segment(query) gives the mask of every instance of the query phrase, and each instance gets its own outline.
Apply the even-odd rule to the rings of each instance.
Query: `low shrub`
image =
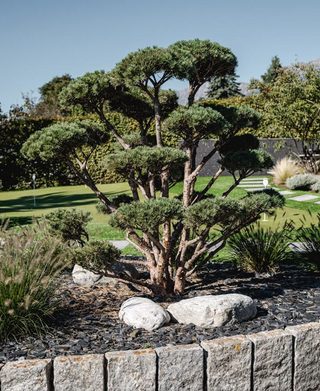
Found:
[[[291,223],[286,223],[283,227],[279,227],[275,230],[268,228],[264,228],[258,223],[243,229],[238,233],[231,237],[229,244],[231,251],[231,257],[233,261],[243,269],[257,274],[266,273],[274,273],[277,269],[279,264],[288,261],[291,257],[291,251],[289,247],[291,240],[290,238],[293,230],[293,227]]]
[[[12,337],[16,338],[22,335],[39,334],[47,328],[47,323],[56,308],[57,300],[53,300],[55,286],[57,277],[67,265],[68,258],[65,247],[58,239],[41,235],[30,229],[24,229],[19,232],[7,232],[2,235],[0,249],[0,339],[4,340]]]
[[[109,197],[111,203],[117,207],[118,207],[122,204],[128,204],[134,201],[132,197],[127,194],[122,194],[118,195]],[[98,213],[104,214],[108,214],[110,213],[108,209],[100,200],[96,206]]]
[[[320,271],[320,213],[317,216],[317,222],[310,225],[310,227],[301,227],[297,230],[297,234],[296,239],[299,243],[299,258],[308,263],[310,263],[315,266]]]
[[[310,190],[311,186],[317,182],[319,181],[319,176],[311,174],[301,174],[288,178],[286,182],[286,186],[290,189],[295,190]]]
[[[302,167],[301,167],[297,161],[292,159],[293,158],[285,157],[280,160],[277,161],[277,162],[270,172],[270,173],[273,177],[273,182],[277,185],[281,185],[286,183],[287,179],[302,173],[303,171]]]
[[[82,248],[78,248],[73,250],[73,262],[93,272],[100,274],[105,274],[111,270],[112,264],[118,260],[121,254],[120,250],[119,250],[114,246],[112,244],[105,241],[90,241],[85,244]]]
[[[101,201],[97,201],[99,202],[96,205],[96,209],[98,213],[103,214],[110,214],[110,210],[107,208],[105,204],[104,205]]]
[[[311,190],[315,192],[320,192],[320,180],[318,181],[312,185],[311,186]]]
[[[87,225],[91,218],[90,213],[81,211],[74,209],[69,210],[63,209],[59,209],[50,213],[45,216],[44,220],[48,227],[49,232],[53,235],[58,237],[65,242],[70,245],[79,245],[83,246],[85,242],[89,240],[89,236],[87,230]]]

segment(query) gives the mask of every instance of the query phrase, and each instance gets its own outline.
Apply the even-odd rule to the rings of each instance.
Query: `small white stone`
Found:
[[[225,294],[221,295],[211,295],[203,296],[182,300],[179,302],[169,305],[168,311],[179,323],[186,324],[192,323],[200,327],[217,327],[222,326],[228,323],[240,322],[254,317],[257,311],[255,303],[250,297],[239,294]]]
[[[169,313],[160,306],[149,299],[141,297],[134,297],[125,301],[121,306],[119,313],[119,318],[127,324],[136,328],[142,328],[151,331],[157,329],[170,321],[170,317]]]
[[[306,243],[302,242],[293,242],[289,244],[290,249],[295,252],[300,253],[308,252],[307,251]]]
[[[72,274],[72,278],[74,283],[78,285],[83,286],[90,287],[96,283],[101,277],[99,274],[96,274],[76,264],[73,269]]]

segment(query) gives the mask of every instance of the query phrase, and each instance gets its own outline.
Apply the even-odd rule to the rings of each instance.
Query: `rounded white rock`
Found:
[[[119,318],[125,323],[130,326],[137,328],[142,328],[146,330],[151,331],[159,328],[170,321],[170,317],[169,313],[158,304],[147,298],[139,297],[134,297],[129,299],[122,303],[119,313]]]
[[[200,327],[217,327],[222,326],[228,323],[232,323],[244,321],[253,318],[257,312],[256,304],[250,297],[240,294],[225,294],[221,295],[209,295],[196,297],[182,300],[176,303],[170,304],[167,309],[174,319],[175,319],[182,324],[193,324]]]
[[[75,264],[73,269],[72,272],[72,278],[74,283],[81,286],[91,287],[93,285],[101,278],[101,275],[97,274],[94,273],[84,268],[79,265]]]

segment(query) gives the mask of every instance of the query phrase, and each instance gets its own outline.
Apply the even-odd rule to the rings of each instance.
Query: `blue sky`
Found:
[[[5,112],[11,104],[21,103],[21,93],[32,93],[36,96],[38,87],[57,75],[68,73],[75,77],[89,71],[100,69],[109,70],[129,52],[150,45],[166,46],[178,40],[196,38],[213,40],[232,49],[238,59],[239,64],[237,72],[241,81],[247,81],[252,77],[259,77],[268,66],[273,55],[277,54],[285,65],[298,61],[309,61],[320,57],[320,2],[315,0],[148,0],[0,0],[0,27],[1,47],[0,70],[0,103]]]

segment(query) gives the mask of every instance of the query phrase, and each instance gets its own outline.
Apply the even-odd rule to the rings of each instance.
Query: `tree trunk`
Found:
[[[156,143],[157,147],[161,147],[163,146],[162,142],[161,131],[161,113],[160,104],[157,91],[156,93],[155,91],[154,104],[155,124],[156,139]]]
[[[161,193],[162,197],[169,198],[169,178],[170,174],[169,169],[165,169],[161,174]]]
[[[174,293],[178,295],[182,295],[184,292],[185,288],[186,272],[183,266],[179,266],[181,267],[178,267],[175,278],[174,287]]]
[[[74,173],[81,179],[83,183],[89,187],[96,195],[98,199],[102,202],[103,206],[104,204],[110,213],[114,212],[116,209],[112,204],[110,200],[98,189],[91,177],[86,168],[82,168],[82,170],[81,171],[76,168],[71,161],[67,161],[67,164]]]
[[[139,198],[138,187],[134,179],[134,174],[135,173],[131,172],[128,181],[130,188],[131,188],[132,196],[134,200],[135,201],[139,201]]]
[[[191,199],[191,195],[192,181],[189,179],[192,172],[192,153],[191,148],[187,148],[186,153],[188,160],[185,162],[184,167],[184,174],[183,195],[183,206],[186,207],[190,205]]]

